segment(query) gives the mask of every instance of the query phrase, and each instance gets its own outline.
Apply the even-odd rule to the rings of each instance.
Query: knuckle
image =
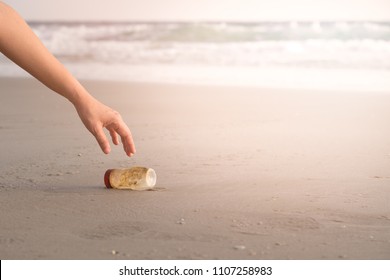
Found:
[[[91,128],[91,132],[98,140],[102,138],[101,132],[101,128],[98,126],[94,126]]]
[[[114,110],[113,109],[113,113],[112,111],[114,117],[117,119],[121,119],[121,116],[119,112]]]
[[[98,134],[98,129],[96,127],[92,127],[90,130],[91,133],[96,137],[97,137],[99,133]]]

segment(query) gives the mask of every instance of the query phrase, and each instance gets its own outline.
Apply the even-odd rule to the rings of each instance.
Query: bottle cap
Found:
[[[110,174],[112,171],[112,169],[109,169],[105,172],[104,177],[104,182],[106,187],[108,188],[112,188],[111,184],[110,183],[110,179],[109,181]]]

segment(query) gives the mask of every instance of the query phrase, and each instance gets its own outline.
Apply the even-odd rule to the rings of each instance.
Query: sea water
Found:
[[[30,26],[52,53],[79,79],[118,80],[141,82],[153,82],[252,85],[267,87],[379,90],[386,91],[390,90],[390,22],[262,22],[258,23],[212,22],[150,23],[146,22],[93,23],[29,22]],[[19,69],[5,58],[0,56],[0,76],[25,76],[25,72]]]

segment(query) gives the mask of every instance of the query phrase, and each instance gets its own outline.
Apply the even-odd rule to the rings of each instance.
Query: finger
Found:
[[[124,150],[125,150],[127,155],[130,156],[131,156],[136,153],[135,145],[134,143],[131,135],[122,138],[123,146]]]
[[[112,140],[112,142],[116,145],[120,144],[119,143],[118,136],[116,132],[114,131],[116,130],[111,129],[109,130]]]
[[[110,152],[110,146],[107,138],[102,129],[103,128],[98,127],[93,130],[93,132],[92,132],[96,139],[99,145],[104,153],[107,154]]]
[[[127,155],[130,156],[136,152],[135,145],[129,128],[123,123],[125,122],[120,122],[118,127],[117,128],[116,132],[120,135],[123,146],[124,149]]]

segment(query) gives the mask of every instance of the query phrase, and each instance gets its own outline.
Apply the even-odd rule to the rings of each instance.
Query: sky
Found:
[[[300,21],[307,20],[311,21],[332,20],[370,20],[377,21],[390,20],[390,0],[108,0],[35,0],[31,1],[17,0],[2,1],[12,6],[28,21],[200,21],[204,20],[215,21]]]

